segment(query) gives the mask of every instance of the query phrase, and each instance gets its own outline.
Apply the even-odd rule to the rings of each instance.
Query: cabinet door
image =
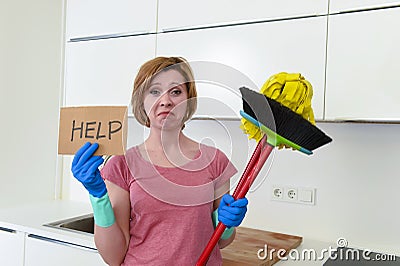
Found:
[[[66,32],[67,40],[72,38],[103,35],[108,34],[135,33],[144,32],[154,32],[156,29],[157,0],[148,0],[144,1],[136,0],[120,0],[116,1],[100,0],[67,0],[66,19]]]
[[[323,108],[326,27],[326,17],[312,18],[242,25],[199,30],[165,33],[158,35],[157,55],[182,55],[190,61],[206,61],[219,63],[236,70],[238,74],[226,72],[221,68],[210,66],[208,72],[202,68],[197,69],[198,63],[194,69],[195,79],[201,81],[198,87],[198,92],[200,96],[209,98],[219,102],[212,107],[199,103],[197,115],[207,115],[219,117],[239,117],[239,112],[242,108],[242,102],[238,88],[245,85],[257,91],[271,75],[281,72],[300,73],[312,84],[314,89],[313,106],[316,118],[322,119]],[[239,76],[247,77],[251,82],[246,83],[245,77],[241,81]],[[196,69],[202,72],[200,76],[196,73]],[[206,85],[207,77],[210,82]],[[215,82],[217,76],[221,77]]]
[[[400,120],[400,91],[398,87],[398,82],[400,55],[400,33],[392,27],[400,23],[400,8],[387,9],[331,16],[329,23],[326,98],[326,119],[394,120]]]
[[[28,235],[26,239],[25,256],[25,266],[51,266],[58,265],[62,266],[79,265],[91,266],[106,265],[96,250],[89,248],[46,238],[34,235]]]
[[[359,10],[375,8],[393,6],[399,5],[400,1],[392,0],[330,0],[329,9],[329,13],[334,13],[353,10]]]
[[[83,42],[77,42],[67,43],[66,73],[65,92],[65,103],[68,106],[101,105],[129,105],[134,79],[140,66],[146,61],[154,57],[155,53],[155,36],[151,35],[145,36],[138,36],[112,39]]]
[[[0,228],[0,265],[15,266],[24,266],[24,241],[25,235],[23,232],[19,232],[11,229],[5,228]]]
[[[196,1],[192,0],[159,0],[159,14],[158,12],[159,31],[166,31],[178,28],[189,28],[207,25],[212,25],[238,23],[246,21],[269,20],[274,19],[323,14],[327,14],[328,10],[328,0],[322,0],[318,1],[310,0],[283,0],[279,1],[271,0],[256,0],[252,1],[226,0],[215,1],[211,0]]]

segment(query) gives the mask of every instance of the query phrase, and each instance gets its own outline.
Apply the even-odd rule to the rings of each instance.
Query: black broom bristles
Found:
[[[242,95],[243,103],[243,111],[274,132],[298,145],[311,151],[332,141],[332,139],[319,129],[301,116],[282,104],[264,95],[251,90],[243,86],[240,90]]]

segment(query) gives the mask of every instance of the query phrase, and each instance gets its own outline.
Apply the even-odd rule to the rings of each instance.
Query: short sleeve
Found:
[[[103,179],[111,182],[117,185],[125,190],[129,191],[129,186],[131,178],[130,172],[127,166],[126,161],[124,156],[113,156],[103,167],[101,170],[101,175]]]
[[[236,168],[227,157],[223,152],[218,149],[217,148],[215,159],[213,164],[214,186],[216,190],[218,188],[227,182],[231,177],[237,173],[237,169]]]

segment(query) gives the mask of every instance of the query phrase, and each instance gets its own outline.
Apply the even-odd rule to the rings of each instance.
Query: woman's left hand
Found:
[[[248,200],[245,197],[240,199],[235,200],[231,195],[225,194],[221,199],[220,204],[218,208],[218,220],[224,224],[228,228],[232,227],[236,227],[240,225],[244,218],[247,211]]]

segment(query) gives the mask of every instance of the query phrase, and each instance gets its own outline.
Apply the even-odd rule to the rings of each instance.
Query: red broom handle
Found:
[[[240,188],[236,195],[236,190],[233,196],[235,200],[238,199],[245,197],[255,179],[261,170],[261,169],[268,158],[274,147],[268,144],[267,144],[261,152],[259,160],[257,161],[257,165],[253,168],[248,177]]]
[[[260,156],[262,147],[263,147],[265,142],[266,142],[266,134],[257,144],[255,149],[247,165],[246,166],[245,170],[242,175],[237,185],[233,194],[234,196],[239,191],[245,182],[245,181],[248,177],[252,169],[254,169],[255,166]]]
[[[274,147],[268,144],[261,150],[265,143],[266,137],[264,137],[258,144],[237,186],[233,195],[234,200],[245,197],[250,188],[252,184]],[[212,236],[195,266],[203,266],[207,262],[210,255],[212,251],[218,242],[226,227],[223,223],[219,222]]]
[[[214,248],[218,242],[226,227],[223,223],[219,222],[214,232],[207,245],[203,251],[196,264],[196,266],[204,266],[208,260],[211,253]]]

